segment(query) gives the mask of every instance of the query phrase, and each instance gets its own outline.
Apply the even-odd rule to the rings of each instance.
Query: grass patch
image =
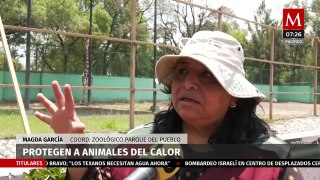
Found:
[[[115,115],[111,116],[86,116],[80,117],[81,121],[86,125],[86,132],[108,133],[109,132],[121,132],[126,133],[129,129],[129,115]],[[10,112],[0,112],[0,139],[7,138],[15,138],[17,134],[23,134],[25,133],[23,124],[20,115],[15,112],[10,113]],[[52,129],[49,126],[32,115],[28,116],[30,129],[33,134],[42,134],[53,133]],[[147,123],[153,120],[153,115],[135,115],[135,126]]]
[[[95,116],[80,116],[81,121],[86,125],[86,132],[95,133],[93,132],[100,133],[105,133],[116,132],[125,133],[129,130],[129,126],[130,122],[129,115],[108,115],[102,116],[103,115]],[[0,109],[0,124],[1,122],[0,131],[0,139],[7,138],[5,139],[11,138],[15,138],[16,134],[23,134],[25,133],[22,121],[19,112],[15,110],[11,110],[1,111]],[[29,115],[28,118],[30,127],[32,134],[44,134],[53,133],[52,129],[46,124],[38,119],[34,115]],[[147,123],[153,121],[154,116],[150,114],[151,115],[135,115],[135,126]],[[281,119],[278,117],[274,117],[274,119],[270,119],[267,117],[260,117],[264,120],[269,124],[275,123]]]
[[[116,116],[93,116],[79,117],[81,118],[83,123],[86,124],[86,131],[89,132],[120,132],[124,133],[128,131],[130,122],[129,115],[118,115]],[[148,123],[149,122],[153,121],[153,115],[135,115],[135,126]]]

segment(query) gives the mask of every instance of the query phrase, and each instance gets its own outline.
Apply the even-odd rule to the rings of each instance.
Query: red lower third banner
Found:
[[[37,168],[46,167],[46,160],[44,159],[0,159],[0,168],[3,167],[18,167],[16,168],[28,167]]]

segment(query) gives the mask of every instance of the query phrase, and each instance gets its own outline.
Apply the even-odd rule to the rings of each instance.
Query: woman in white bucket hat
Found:
[[[283,142],[279,139],[272,137],[273,133],[268,125],[254,113],[257,106],[265,97],[260,91],[245,78],[245,74],[243,66],[244,60],[244,52],[240,43],[233,37],[225,33],[218,31],[199,31],[189,38],[183,46],[179,55],[166,55],[160,58],[156,65],[156,72],[157,82],[163,84],[165,93],[171,94],[171,103],[168,109],[156,114],[153,127],[153,133],[186,133],[188,136],[188,144],[249,144],[258,142],[263,143],[272,139],[279,143]],[[290,177],[301,179],[301,175],[296,169],[268,168],[188,168],[181,168],[177,174],[178,179],[212,179],[212,177],[219,179],[286,179]],[[267,158],[264,153],[260,154],[255,152],[249,151],[249,158],[256,158],[259,156]]]
[[[178,132],[180,131],[188,133],[190,143],[249,143],[254,141],[262,135],[269,137],[271,131],[268,125],[256,116],[255,109],[259,102],[263,100],[265,96],[245,78],[245,73],[243,68],[244,56],[243,50],[241,45],[236,39],[229,35],[219,31],[201,31],[194,34],[186,43],[183,47],[179,55],[167,55],[160,58],[156,65],[156,75],[158,83],[164,84],[164,92],[172,95],[172,103],[169,109],[157,115],[155,121],[154,131],[157,133],[163,121],[167,121],[165,129],[172,128],[172,130]]]
[[[151,129],[151,133],[186,133],[188,137],[188,144],[250,144],[259,141],[265,142],[273,136],[271,129],[265,122],[256,116],[255,111],[256,106],[266,97],[246,79],[243,67],[244,56],[242,47],[238,41],[230,35],[217,31],[199,31],[190,38],[183,47],[179,55],[165,55],[156,63],[156,80],[164,85],[164,92],[171,94],[171,103],[167,109],[156,114],[154,121],[150,126],[143,126]],[[42,94],[38,95],[39,100],[52,116],[48,116],[36,111],[36,117],[50,125],[55,133],[84,133],[85,126],[79,119],[74,109],[74,104],[70,86],[65,84],[63,95],[59,85],[55,80],[52,84],[56,100],[56,105],[50,101]],[[267,168],[263,167],[255,168],[201,168],[193,167],[191,168],[181,168],[171,179],[229,179],[261,180],[297,178],[301,179],[300,173],[292,169],[286,169],[275,167]],[[96,168],[68,168],[67,179],[122,179],[133,172],[136,168],[114,168],[98,167]],[[270,157],[268,153],[257,151],[248,151],[243,157],[250,155],[257,157]],[[213,152],[202,149],[200,155],[205,154],[214,157]],[[146,132],[140,128],[130,132]],[[277,138],[275,142],[281,142]],[[198,155],[198,152],[191,152]]]

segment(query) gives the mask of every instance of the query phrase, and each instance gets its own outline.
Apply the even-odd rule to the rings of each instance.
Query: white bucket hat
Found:
[[[241,44],[233,37],[225,33],[218,31],[199,31],[193,35],[193,37],[188,39],[181,51],[179,55],[165,55],[159,59],[156,65],[156,75],[158,83],[162,83],[168,86],[171,82],[170,77],[178,59],[183,58],[190,58],[201,63],[208,68],[227,92],[234,97],[243,98],[256,98],[259,103],[266,97],[262,93],[245,78],[245,74],[243,66],[244,58],[244,53]]]

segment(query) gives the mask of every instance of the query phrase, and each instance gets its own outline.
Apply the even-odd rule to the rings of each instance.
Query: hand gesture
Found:
[[[85,126],[80,120],[76,113],[75,108],[74,102],[70,85],[64,85],[64,94],[63,94],[57,81],[53,81],[52,86],[54,93],[56,104],[55,104],[48,99],[40,92],[37,96],[40,102],[46,109],[51,115],[46,115],[37,111],[35,115],[37,118],[51,126],[55,133],[84,133]]]

